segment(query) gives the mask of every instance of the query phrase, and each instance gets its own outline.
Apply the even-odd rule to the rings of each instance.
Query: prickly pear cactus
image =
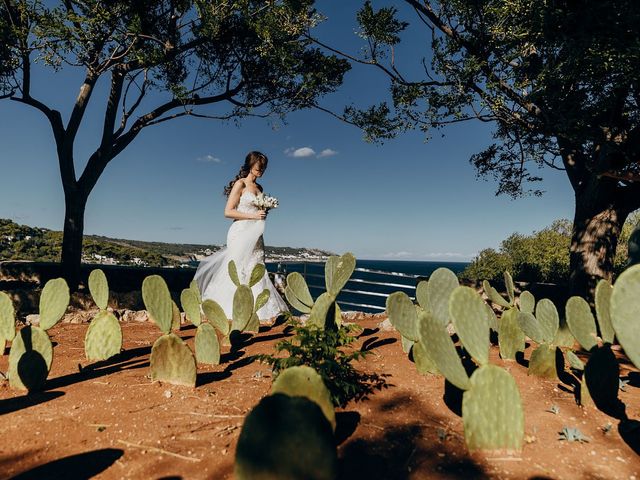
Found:
[[[174,301],[172,299],[172,317],[171,330],[174,331],[179,331],[181,327],[181,314],[180,310]]]
[[[534,295],[529,292],[525,290],[520,294],[519,299],[519,304],[521,312],[529,313],[533,313],[535,306],[535,299]]]
[[[245,285],[238,286],[233,299],[232,315],[233,319],[232,326],[232,330],[244,331],[252,316],[253,315],[254,299],[251,289]]]
[[[223,336],[228,336],[230,329],[229,322],[223,309],[218,303],[210,299],[206,299],[202,304],[202,308],[207,319]]]
[[[482,283],[484,291],[490,301],[505,308],[511,307],[511,305],[499,294],[495,288],[494,289],[486,279]]]
[[[190,282],[189,287],[196,295],[198,299],[198,303],[202,303],[201,293],[195,279],[194,279]]]
[[[507,293],[510,305],[515,305],[515,289],[513,279],[511,275],[508,271],[503,272],[505,286]]]
[[[94,317],[91,322],[85,336],[85,355],[87,360],[94,361],[105,360],[121,352],[123,340],[122,331],[119,322],[112,313],[103,310]]]
[[[251,273],[248,286],[252,287],[258,283],[264,276],[266,272],[266,268],[264,264],[259,263],[256,264]]]
[[[53,347],[48,335],[43,329],[33,326],[28,326],[21,329],[13,340],[9,356],[9,366],[8,375],[9,383],[12,388],[23,389],[34,391],[40,390],[44,385],[50,369],[53,357]]]
[[[550,379],[558,379],[556,364],[556,347],[546,344],[540,344],[532,353],[529,361],[528,374]]]
[[[477,369],[471,377],[469,388],[463,395],[462,408],[465,440],[470,451],[482,450],[487,451],[497,450],[518,451],[522,449],[524,434],[524,416],[519,392],[516,384],[512,376],[502,368],[492,365],[484,365]]]
[[[423,344],[419,341],[412,344],[412,347],[410,347],[416,367],[417,371],[422,375],[429,374],[439,374],[440,372],[438,369],[437,364],[432,360]]]
[[[416,342],[413,341],[408,339],[403,336],[401,336],[401,343],[403,352],[409,354],[413,346]]]
[[[181,294],[180,299],[183,310],[185,312],[187,320],[189,321],[197,327],[202,323],[202,320],[200,306],[197,295],[192,289],[188,288],[182,291]]]
[[[458,335],[464,347],[474,359],[477,362],[481,365],[487,364],[489,359],[490,333],[486,313],[485,303],[475,290],[469,287],[461,286],[457,286],[450,295],[449,308],[449,314]]]
[[[202,323],[197,327],[195,339],[195,354],[197,362],[205,364],[216,365],[220,363],[220,346],[214,327],[208,323]]]
[[[566,304],[566,321],[571,332],[575,338],[585,350],[589,351],[597,345],[596,332],[596,323],[589,304],[583,298],[576,296],[569,298]]]
[[[145,278],[142,285],[142,296],[145,307],[151,318],[158,326],[164,334],[168,334],[171,330],[173,313],[172,302],[169,290],[163,278],[158,275],[152,275]]]
[[[450,297],[455,289],[460,285],[457,276],[451,270],[444,268],[437,268],[430,276],[426,289],[427,291],[428,305],[427,309],[440,324],[446,327],[450,321],[449,317]]]
[[[5,292],[0,292],[0,347],[2,347],[2,352],[4,352],[4,340],[8,341],[12,341],[15,336],[15,312],[13,304],[10,297]]]
[[[263,398],[260,402],[246,417],[237,444],[234,473],[237,480],[280,480],[284,479],[327,480],[335,480],[338,476],[338,462],[336,444],[332,429],[319,406],[314,402],[303,397],[292,397],[282,394],[276,393]]]
[[[253,313],[250,319],[245,328],[245,331],[255,333],[259,333],[259,329],[260,325],[259,318],[256,313]]]
[[[420,281],[416,288],[416,292],[415,296],[416,300],[422,309],[429,310],[428,289],[428,281]]]
[[[238,273],[237,268],[235,261],[231,260],[228,264],[228,272],[231,279],[234,284],[238,287],[242,284],[241,283]]]
[[[556,337],[560,325],[558,312],[554,304],[551,300],[545,298],[539,301],[536,307],[536,318],[539,323],[542,336],[542,343],[552,343]]]
[[[640,368],[640,323],[638,317],[638,312],[640,312],[640,265],[634,265],[622,273],[615,283],[611,297],[611,315],[612,325],[614,329],[618,340],[624,349],[626,354],[636,367]]]
[[[101,269],[95,269],[91,271],[88,280],[88,284],[91,295],[98,308],[102,310],[106,310],[108,305],[109,293],[109,289],[106,276]]]
[[[489,326],[491,330],[497,333],[499,329],[497,316],[496,315],[493,309],[489,304],[485,304],[485,307],[487,319]]]
[[[414,342],[419,340],[418,327],[418,316],[414,305],[408,295],[403,292],[395,292],[387,297],[386,304],[386,312],[391,323],[403,337]]]
[[[575,339],[572,334],[565,322],[559,327],[552,343],[553,344],[559,347],[573,348],[575,343]]]
[[[503,312],[499,325],[499,333],[498,338],[501,357],[506,360],[514,360],[516,353],[525,349],[525,335],[520,327],[517,319],[519,312],[517,308],[510,308]]]
[[[532,313],[526,312],[518,312],[517,316],[517,320],[520,327],[524,334],[532,340],[537,343],[543,343],[543,333],[540,324],[536,318]]]
[[[257,312],[267,303],[271,292],[267,289],[265,289],[257,296],[254,309],[256,313]]]
[[[181,338],[172,333],[161,336],[153,345],[150,358],[151,374],[151,378],[152,382],[157,381],[178,385],[182,385],[195,387],[196,379],[196,364],[194,356],[188,346],[183,342]]]
[[[595,290],[595,302],[596,314],[602,337],[604,343],[612,344],[614,339],[615,333],[612,323],[610,311],[611,299],[613,291],[613,286],[606,280],[602,279],[598,283]]]
[[[336,426],[335,412],[330,393],[325,384],[321,376],[312,368],[308,366],[294,366],[281,371],[273,383],[271,393],[282,393],[293,397],[297,396],[304,397],[318,404],[326,418],[334,431]]]
[[[331,294],[333,297],[337,297],[338,294],[348,281],[355,269],[356,261],[355,257],[351,253],[347,253],[341,256],[330,256],[325,265],[325,279],[327,292]]]
[[[568,361],[571,368],[576,370],[583,371],[585,366],[581,359],[572,351],[570,350],[566,352],[566,356],[567,360]]]
[[[39,304],[40,322],[40,328],[46,331],[57,323],[63,316],[68,306],[70,299],[69,289],[65,280],[61,278],[50,280],[46,283],[42,291]]]
[[[314,303],[313,299],[309,291],[309,289],[303,276],[297,272],[292,272],[287,277],[287,285],[285,289],[285,296],[293,308],[304,314],[310,313]]]
[[[316,300],[311,310],[307,323],[311,325],[314,325],[319,328],[324,328],[329,321],[335,321],[335,312],[333,318],[329,318],[332,308],[335,304],[335,297],[327,292],[323,292]]]

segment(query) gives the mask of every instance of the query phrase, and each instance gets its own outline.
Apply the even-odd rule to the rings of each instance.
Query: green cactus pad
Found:
[[[416,291],[415,298],[418,303],[423,309],[428,310],[429,306],[428,293],[428,281],[420,281],[416,287]]]
[[[259,331],[260,323],[259,318],[256,313],[253,313],[250,319],[245,328],[245,331],[255,333],[259,333]]]
[[[237,267],[235,263],[235,261],[231,260],[228,264],[228,272],[231,279],[234,284],[238,287],[241,285],[241,282],[238,275]]]
[[[297,272],[292,272],[287,277],[287,286],[285,290],[285,296],[293,308],[305,314],[310,313],[314,302],[309,291],[309,289],[303,276]]]
[[[237,442],[234,475],[237,480],[335,480],[338,476],[338,462],[335,438],[330,424],[316,403],[303,397],[293,397],[277,393],[263,398],[260,402],[246,417]]]
[[[520,294],[519,299],[520,311],[527,313],[533,313],[535,308],[535,299],[534,295],[530,292],[525,290]]]
[[[499,294],[495,288],[494,289],[486,279],[482,283],[484,291],[490,301],[505,308],[509,308],[511,305]]]
[[[502,368],[492,365],[484,365],[476,370],[470,378],[470,387],[463,395],[462,407],[465,441],[470,451],[484,450],[521,451],[524,438],[524,415],[520,395],[516,383],[511,375]]]
[[[418,327],[418,317],[415,306],[406,293],[402,292],[395,292],[387,297],[386,304],[386,312],[391,323],[397,330],[404,337],[415,342],[419,340]]]
[[[150,358],[151,376],[152,382],[158,381],[178,385],[182,385],[195,387],[196,379],[196,361],[189,347],[175,334],[169,333],[160,337],[153,345]]]
[[[164,334],[168,334],[171,330],[172,318],[173,314],[172,307],[172,301],[169,290],[166,283],[162,277],[158,275],[152,275],[145,278],[142,285],[142,295],[146,310],[151,318],[158,326]]]
[[[193,290],[196,295],[198,299],[198,303],[202,303],[201,293],[195,279],[194,279],[190,282],[189,287],[192,291]]]
[[[46,284],[42,291],[39,304],[40,322],[40,327],[45,331],[54,326],[63,316],[69,304],[70,298],[68,285],[63,278],[49,280]]]
[[[440,322],[435,319],[430,314],[426,313],[419,323],[419,329],[420,341],[423,345],[429,356],[437,365],[438,369],[450,383],[463,390],[470,388],[469,379],[454,345],[446,329]]]
[[[252,292],[248,286],[240,285],[235,292],[233,300],[233,308],[232,315],[233,319],[232,326],[232,330],[244,331],[253,314],[254,300]]]
[[[551,300],[545,298],[539,301],[536,307],[536,317],[539,323],[542,335],[542,342],[547,343],[551,343],[556,337],[559,327],[559,317],[558,312],[554,304]]]
[[[198,363],[214,365],[218,365],[220,362],[220,345],[214,327],[208,323],[202,323],[197,327],[195,339],[195,356]]]
[[[508,271],[505,271],[503,275],[504,276],[504,280],[505,286],[509,300],[510,305],[514,305],[515,303],[515,289],[513,279],[511,275]]]
[[[611,298],[613,291],[613,286],[607,280],[601,279],[598,283],[595,290],[595,304],[597,320],[599,325],[603,341],[606,343],[613,344],[615,333],[612,323],[610,311]]]
[[[517,317],[518,323],[521,329],[525,335],[535,342],[540,344],[544,342],[543,335],[540,324],[532,313],[524,312],[518,312]]]
[[[194,291],[188,288],[181,292],[180,300],[182,308],[186,315],[186,319],[196,326],[200,325],[202,321],[201,315],[200,304],[198,301],[198,298]]]
[[[32,391],[40,390],[44,385],[50,369],[53,357],[53,347],[48,335],[43,329],[32,326],[28,326],[21,329],[15,337],[13,341],[9,355],[9,366],[8,375],[9,383],[12,388],[25,389]]]
[[[122,331],[119,323],[115,316],[111,313],[103,310],[98,313],[91,322],[85,336],[85,355],[88,361],[96,361],[105,360],[121,352],[123,340]]]
[[[625,353],[637,368],[640,368],[640,321],[639,317],[640,307],[640,265],[634,265],[621,274],[615,283],[611,299],[611,316],[612,324],[618,340],[624,349]]]
[[[589,406],[594,406],[592,398],[588,388],[585,376],[583,374],[581,379],[580,386],[578,402],[580,406],[584,407]]]
[[[325,292],[316,299],[308,319],[308,324],[313,325],[319,328],[324,328],[327,321],[327,316],[331,307],[335,300],[335,298],[329,292]]]
[[[410,340],[403,336],[401,336],[401,343],[403,352],[409,354],[410,351],[413,346],[416,342]]]
[[[546,344],[540,344],[532,353],[529,361],[528,374],[550,379],[558,379],[556,364],[556,349],[557,347]]]
[[[566,352],[566,356],[567,360],[569,363],[570,367],[576,370],[583,371],[585,366],[583,362],[573,351],[570,350]]]
[[[339,257],[337,256],[330,256],[325,265],[325,279],[327,292],[336,297],[340,291],[345,285],[353,273],[356,265],[356,259],[351,253],[347,253]]]
[[[519,312],[517,308],[511,308],[503,312],[499,325],[499,333],[498,338],[501,357],[506,360],[514,360],[516,353],[525,349],[525,335],[520,327],[517,319]]]
[[[179,331],[181,326],[181,313],[178,307],[172,299],[172,320],[171,329],[174,331]]]
[[[252,287],[258,283],[265,275],[266,269],[264,264],[258,263],[252,270],[250,277],[248,287]]]
[[[606,412],[612,412],[617,406],[619,401],[618,396],[620,371],[618,362],[608,343],[607,345],[594,349],[585,366],[583,378],[584,378],[589,392],[596,407]]]
[[[560,325],[554,338],[552,344],[561,347],[573,348],[575,343],[575,339],[572,334],[567,325],[563,323]]]
[[[108,305],[109,293],[109,289],[106,276],[101,269],[93,269],[88,278],[88,284],[91,295],[98,308],[102,310],[106,310]]]
[[[421,374],[439,374],[440,372],[435,362],[432,360],[422,342],[414,342],[412,348],[413,359],[415,363],[417,371]]]
[[[490,336],[490,330],[486,315],[485,303],[475,290],[469,287],[463,286],[457,286],[450,295],[449,306],[449,310],[453,325],[464,347],[474,359],[477,362],[481,365],[488,363],[489,356]]]
[[[260,310],[268,301],[270,296],[270,292],[268,289],[264,289],[257,297],[255,303],[254,309],[256,312]]]
[[[335,412],[330,393],[323,381],[322,377],[312,368],[308,366],[294,366],[281,371],[273,383],[271,393],[280,393],[295,397],[304,397],[316,403],[321,409],[327,420],[331,425],[333,430],[335,430],[336,424]]]
[[[460,285],[457,276],[451,270],[444,268],[437,268],[430,276],[427,286],[428,306],[427,310],[429,310],[436,320],[443,326],[447,326],[450,320],[449,315],[450,297],[454,290]]]
[[[565,309],[566,313],[566,320],[571,333],[584,349],[588,351],[597,345],[596,332],[596,323],[589,304],[582,297],[574,296],[568,299]]]
[[[229,334],[230,328],[229,322],[223,309],[218,303],[210,299],[206,299],[202,304],[202,308],[207,319],[223,336],[227,336]]]
[[[12,341],[15,336],[15,312],[13,304],[10,297],[5,292],[0,292],[0,340]],[[4,352],[4,347],[1,351]],[[4,344],[0,345],[0,346],[4,346]]]
[[[499,328],[498,325],[498,320],[496,315],[493,309],[490,305],[485,303],[486,316],[490,329],[497,333]]]

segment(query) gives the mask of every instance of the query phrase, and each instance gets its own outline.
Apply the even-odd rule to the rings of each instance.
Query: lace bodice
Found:
[[[244,213],[256,213],[259,209],[252,203],[256,197],[255,194],[245,189],[242,193],[237,207],[237,211]]]

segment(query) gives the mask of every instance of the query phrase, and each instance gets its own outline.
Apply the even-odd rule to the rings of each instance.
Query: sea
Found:
[[[420,279],[428,277],[435,270],[442,267],[450,269],[457,274],[462,272],[470,263],[466,262],[410,261],[386,260],[357,260],[356,269],[338,297],[338,304],[343,311],[360,311],[370,313],[380,313],[384,311],[387,296],[396,291],[403,291],[411,297],[415,296],[415,287]],[[312,297],[316,298],[325,291],[324,268],[324,262],[274,262],[267,264],[267,269],[271,272],[279,272],[284,275],[295,271],[303,274],[309,287]]]

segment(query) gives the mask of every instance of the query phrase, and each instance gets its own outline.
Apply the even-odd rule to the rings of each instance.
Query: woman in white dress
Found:
[[[232,318],[233,299],[236,289],[228,273],[228,264],[231,260],[235,261],[240,282],[247,285],[255,264],[264,263],[264,247],[263,234],[267,212],[256,207],[253,202],[263,188],[255,181],[264,174],[268,163],[267,157],[259,152],[253,151],[248,154],[238,175],[224,188],[224,193],[228,198],[224,212],[225,217],[235,220],[228,230],[226,247],[201,261],[196,273],[195,278],[203,298],[215,300],[224,310],[228,318]],[[268,301],[257,313],[260,322],[269,321],[289,309],[265,272],[264,276],[252,289],[255,299],[265,288],[271,292]]]

